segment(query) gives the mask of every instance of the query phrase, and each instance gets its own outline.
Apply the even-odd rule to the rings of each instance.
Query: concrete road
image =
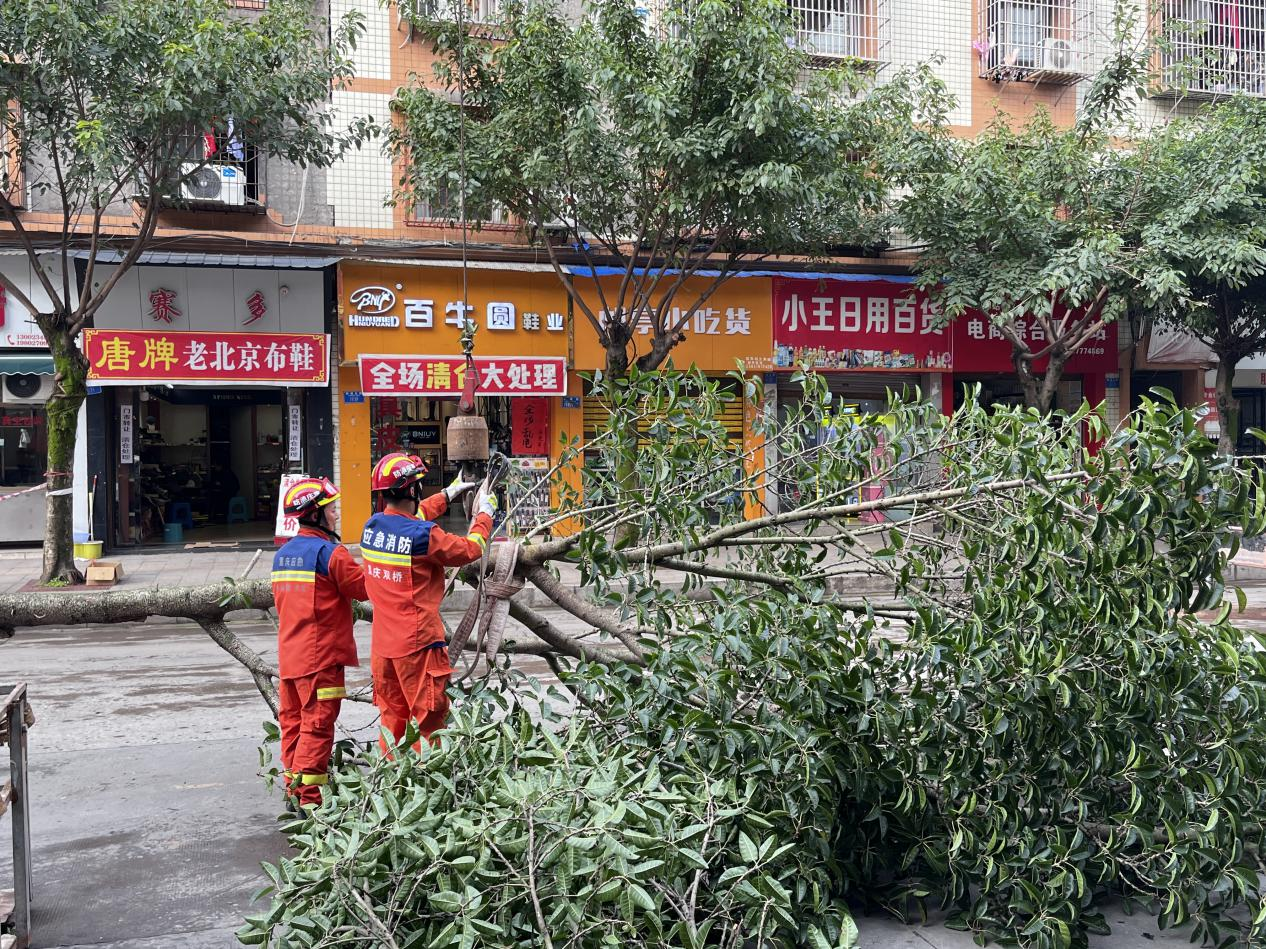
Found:
[[[35,947],[132,949],[226,949],[237,944],[232,936],[263,878],[258,866],[285,853],[285,840],[275,830],[280,798],[268,795],[257,773],[261,723],[268,713],[246,674],[194,625],[154,621],[143,625],[24,631],[0,647],[0,681],[27,680],[37,721],[30,734],[35,880]],[[969,949],[971,938],[939,926],[908,927],[887,919],[860,919],[861,945],[878,949]],[[1182,935],[1158,934],[1152,921],[1112,913],[1113,935],[1090,943],[1100,949],[1133,949],[1186,944]],[[376,719],[370,706],[345,702],[341,725],[347,734],[372,735]],[[233,627],[256,651],[273,654],[272,625],[257,623]],[[10,874],[8,820],[0,821],[0,881]],[[349,688],[366,684],[368,669],[350,671]],[[368,631],[362,623],[358,631],[363,657],[368,655]],[[531,663],[528,671],[543,673],[542,663]]]

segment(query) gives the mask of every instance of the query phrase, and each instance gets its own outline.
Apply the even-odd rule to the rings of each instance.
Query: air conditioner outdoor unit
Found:
[[[246,184],[244,171],[234,166],[212,164],[184,163],[181,169],[181,197],[187,200],[214,202],[234,206],[243,206],[246,200]]]
[[[1049,71],[1068,72],[1075,72],[1078,68],[1078,56],[1069,40],[1049,38],[1043,41],[1042,68]]]
[[[23,404],[44,403],[52,394],[54,386],[53,376],[30,374],[7,374],[3,377],[3,387],[0,393],[0,401],[9,404]]]

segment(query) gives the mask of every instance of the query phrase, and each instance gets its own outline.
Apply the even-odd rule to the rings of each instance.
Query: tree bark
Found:
[[[73,475],[78,416],[86,394],[86,361],[71,337],[50,327],[44,331],[53,357],[55,373],[55,389],[46,406],[47,421],[46,524],[41,583],[81,584],[85,578],[75,565],[73,552]],[[54,322],[56,315],[40,322]]]
[[[1215,376],[1216,402],[1219,415],[1220,430],[1218,449],[1221,454],[1229,456],[1234,454],[1239,434],[1239,404],[1233,393],[1233,383],[1238,355],[1218,352],[1218,363]]]
[[[621,493],[632,497],[641,491],[637,475],[636,464],[638,434],[635,423],[632,432],[621,428],[611,432],[616,461],[612,474]],[[610,336],[606,350],[606,371],[610,380],[627,378],[630,365],[628,350],[629,337],[616,326],[609,330]],[[636,543],[640,535],[635,524],[622,524],[617,529],[617,543],[622,546]]]
[[[1052,411],[1067,359],[1055,353],[1050,354],[1046,370],[1039,376],[1033,367],[1033,363],[1027,350],[1013,349],[1012,362],[1024,393],[1026,405],[1036,409],[1044,416]]]

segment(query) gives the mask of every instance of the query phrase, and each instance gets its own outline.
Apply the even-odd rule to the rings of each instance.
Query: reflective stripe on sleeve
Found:
[[[328,782],[328,774],[303,774],[301,777],[301,783],[304,785],[326,785]]]
[[[347,697],[346,687],[339,687],[326,687],[317,689],[317,700],[343,699]]]
[[[465,537],[469,541],[473,541],[479,545],[481,549],[486,549],[487,539],[481,534],[472,532]]]

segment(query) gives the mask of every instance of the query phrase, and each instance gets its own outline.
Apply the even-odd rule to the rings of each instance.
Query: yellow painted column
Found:
[[[562,398],[551,399],[551,440],[550,459],[551,467],[558,465],[563,455],[563,438],[583,440],[583,408],[564,408]],[[573,464],[560,470],[559,479],[578,493],[581,489],[581,458],[576,458]],[[568,394],[579,398],[583,392],[583,381],[578,373],[571,371],[568,375]],[[557,535],[567,535],[579,529],[579,525],[569,520],[558,524],[553,532]],[[557,509],[561,505],[557,483],[551,487],[551,503]]]
[[[373,460],[370,456],[370,405],[368,400],[348,403],[342,393],[361,391],[357,366],[348,367],[340,367],[338,378],[340,405],[339,429],[340,451],[339,487],[342,496],[340,500],[340,533],[352,543],[358,542],[365,522],[372,513],[369,489]]]

